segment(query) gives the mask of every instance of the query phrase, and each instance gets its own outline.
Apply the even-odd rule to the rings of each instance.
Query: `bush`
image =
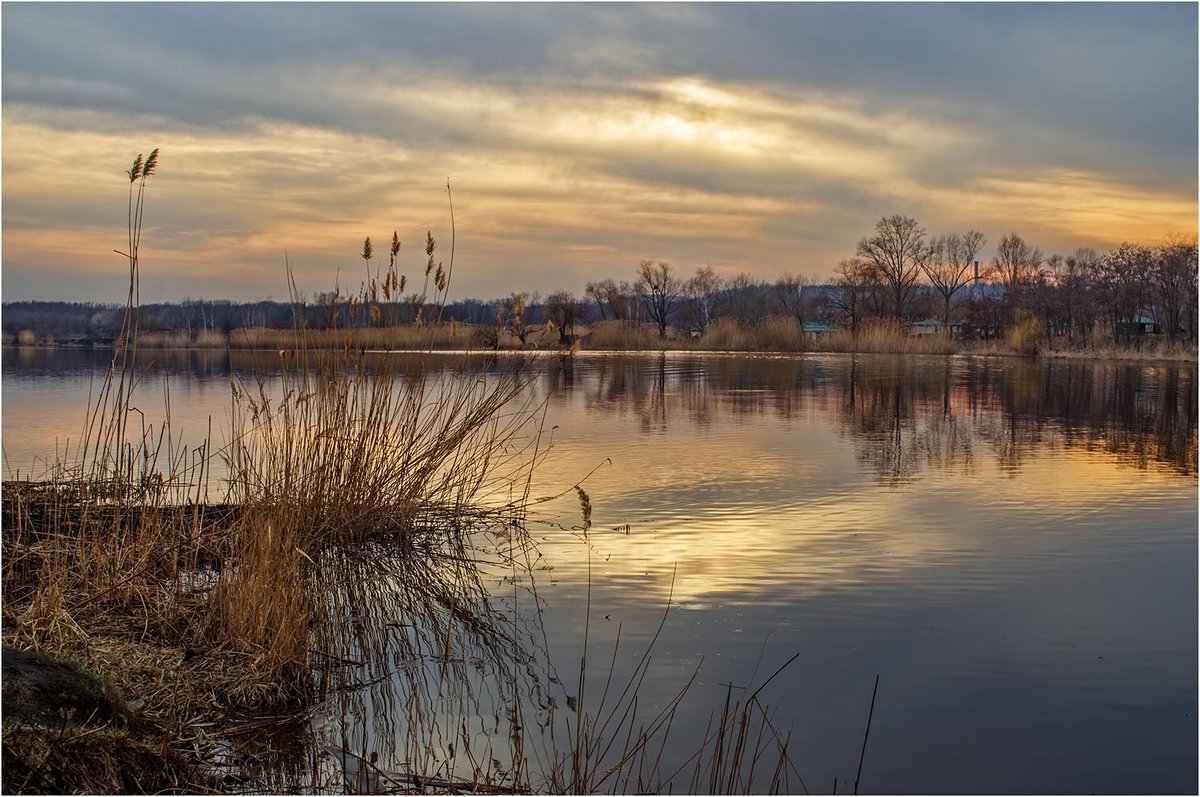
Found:
[[[771,315],[761,320],[753,332],[755,350],[760,351],[791,352],[805,351],[808,347],[808,336],[793,318],[781,315]]]
[[[751,341],[741,321],[737,318],[725,316],[715,319],[709,326],[701,341],[701,347],[708,350],[727,351],[744,351],[751,348]]]
[[[646,325],[630,320],[604,320],[596,323],[582,340],[585,348],[595,350],[637,350],[662,348],[661,343],[655,331]]]
[[[1028,356],[1035,356],[1040,352],[1045,334],[1044,327],[1040,319],[1026,309],[1019,308],[1014,311],[1012,326],[1007,330],[1005,338],[1006,343],[1014,352]]]

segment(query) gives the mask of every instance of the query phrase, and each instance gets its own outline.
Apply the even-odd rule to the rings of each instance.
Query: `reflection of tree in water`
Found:
[[[875,356],[782,358],[660,356],[653,359],[617,356],[597,363],[584,380],[589,411],[637,413],[643,430],[665,432],[673,421],[708,426],[716,415],[798,417],[807,410],[832,416],[857,444],[859,456],[889,484],[905,483],[923,469],[972,471],[981,445],[991,451],[1002,471],[1016,475],[1029,456],[1040,450],[1069,449],[1102,452],[1141,469],[1158,463],[1186,476],[1197,474],[1196,374],[1191,367],[1121,365],[1067,361],[1032,361],[1009,358],[898,358]]]
[[[701,427],[711,424],[716,409],[710,396],[711,385],[704,368],[675,368],[675,361],[663,354],[656,357],[607,357],[590,360],[585,390],[585,404],[590,412],[637,415],[642,431],[662,433],[668,431],[670,415],[682,412],[690,422]]]
[[[577,361],[575,357],[563,355],[545,358],[542,376],[548,394],[556,396],[570,396],[574,391],[576,386],[577,372]]]
[[[858,459],[872,465],[883,481],[894,486],[909,481],[924,468],[951,469],[969,469],[973,462],[971,425],[965,408],[952,389],[954,375],[948,359],[943,368],[905,369],[877,368],[854,357],[838,375],[837,386],[832,397],[826,397],[827,408],[858,443]]]

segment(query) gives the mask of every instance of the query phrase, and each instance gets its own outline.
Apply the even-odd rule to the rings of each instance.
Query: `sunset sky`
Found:
[[[362,240],[369,234],[383,253],[394,229],[405,243],[400,262],[411,278],[422,267],[424,232],[431,230],[447,260],[451,231],[444,182],[452,183],[458,235],[451,299],[498,296],[517,290],[581,290],[589,279],[631,278],[640,258],[667,259],[686,275],[705,263],[726,277],[742,271],[771,281],[785,270],[822,279],[885,214],[911,214],[933,233],[980,228],[991,246],[1005,233],[1016,231],[1048,253],[1160,239],[1197,228],[1197,6],[1193,4],[714,4],[397,4],[4,4],[2,12],[3,299],[121,300],[127,187],[123,172],[138,153],[161,147],[160,169],[148,186],[142,261],[144,300],[285,298],[284,249],[305,292],[359,284]]]

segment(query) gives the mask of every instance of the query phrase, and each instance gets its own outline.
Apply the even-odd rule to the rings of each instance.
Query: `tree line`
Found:
[[[672,324],[702,335],[714,317],[730,316],[753,323],[768,314],[786,315],[801,323],[820,321],[856,332],[872,319],[890,319],[905,323],[934,318],[942,330],[969,338],[1001,335],[1023,313],[1037,319],[1046,336],[1089,345],[1102,338],[1124,343],[1148,328],[1172,339],[1197,339],[1197,244],[1195,236],[1172,236],[1154,247],[1129,242],[1105,253],[1087,247],[1048,256],[1014,231],[1001,237],[990,262],[979,260],[988,238],[978,230],[931,235],[912,217],[895,215],[878,220],[872,232],[858,242],[853,255],[840,261],[827,281],[820,283],[785,272],[773,284],[742,274],[726,279],[702,265],[689,279],[677,274],[667,261],[641,261],[633,281],[602,280],[588,283],[585,295],[601,318],[636,319],[653,323],[663,335]]]
[[[725,278],[706,265],[685,277],[665,260],[641,260],[630,279],[607,278],[588,282],[581,298],[570,292],[515,292],[499,299],[447,301],[445,271],[434,259],[435,241],[427,235],[425,286],[405,295],[406,280],[397,269],[398,240],[394,235],[387,273],[371,273],[372,248],[369,237],[363,244],[368,279],[352,297],[335,290],[282,302],[266,300],[251,302],[186,298],[180,302],[142,305],[142,330],[184,332],[191,339],[209,332],[227,333],[240,328],[287,328],[299,325],[320,329],[419,324],[448,320],[510,332],[523,342],[531,331],[552,322],[565,342],[578,325],[613,319],[651,324],[662,337],[671,329],[702,336],[719,316],[754,324],[768,316],[785,316],[799,325],[818,323],[855,332],[877,319],[911,323],[932,318],[942,332],[968,338],[999,336],[1021,316],[1036,318],[1044,337],[1086,346],[1109,341],[1124,343],[1149,330],[1171,339],[1197,339],[1197,244],[1195,236],[1172,236],[1153,247],[1129,242],[1104,253],[1088,247],[1048,256],[1015,232],[1002,235],[989,262],[979,260],[988,238],[976,229],[932,235],[912,217],[897,215],[881,218],[823,282],[786,272],[772,282],[741,273]],[[37,338],[110,342],[120,329],[123,308],[116,305],[57,302],[13,302],[4,304],[2,328],[8,337],[30,332]]]

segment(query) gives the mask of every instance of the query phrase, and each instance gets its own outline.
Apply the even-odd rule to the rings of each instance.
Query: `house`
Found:
[[[908,334],[918,337],[941,336],[945,334],[945,327],[941,319],[929,318],[920,321],[910,322],[905,325]],[[961,319],[950,322],[949,330],[952,336],[959,337],[963,331],[964,323]]]
[[[802,328],[804,332],[815,337],[820,337],[836,331],[840,328],[827,321],[807,321],[802,324]]]
[[[1161,334],[1162,330],[1161,325],[1149,317],[1139,314],[1128,320],[1124,320],[1117,322],[1117,331],[1119,335],[1132,336],[1150,334]]]

